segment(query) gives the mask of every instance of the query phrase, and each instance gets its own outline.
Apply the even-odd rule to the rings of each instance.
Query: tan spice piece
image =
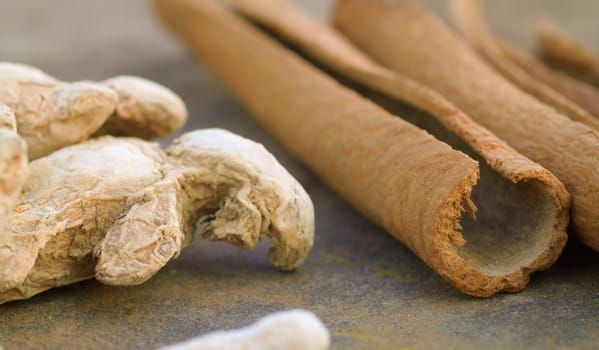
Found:
[[[27,175],[27,144],[16,134],[16,121],[13,113],[7,106],[0,103],[0,221],[0,230],[3,224],[3,219],[8,211],[14,204],[20,192]]]
[[[196,221],[203,239],[224,241],[241,248],[252,248],[267,235],[275,246],[269,251],[269,261],[279,269],[292,270],[301,265],[312,247],[314,231],[314,214],[311,200],[299,183],[259,144],[222,130],[209,129],[189,133],[176,140],[164,153],[157,144],[137,139],[106,136],[62,149],[29,164],[30,171],[17,204],[2,221],[0,230],[0,303],[28,298],[47,289],[95,277],[103,283],[113,285],[133,285],[144,283],[192,241]]]
[[[479,51],[496,69],[521,88],[545,103],[556,108],[560,112],[573,120],[578,121],[595,130],[599,130],[599,120],[580,106],[574,101],[536,77],[531,73],[540,70],[529,71],[512,60],[510,53],[516,52],[514,48],[505,50],[499,45],[485,24],[480,3],[476,0],[453,0],[452,5],[454,16],[462,31],[475,49]]]
[[[182,101],[168,89],[157,84],[141,78],[127,76],[117,77],[100,83],[90,82],[67,83],[59,81],[34,67],[16,63],[0,62],[0,102],[10,106],[16,117],[18,134],[27,142],[30,160],[37,159],[63,147],[81,142],[89,138],[95,133],[100,135],[109,133],[117,135],[151,138],[166,136],[181,128],[187,119],[187,112]]]
[[[485,63],[462,41],[458,38],[438,19],[409,2],[393,3],[376,0],[339,0],[335,14],[335,25],[355,43],[383,64],[434,89],[442,94],[476,121],[487,128],[523,154],[538,162],[556,175],[566,186],[573,198],[572,221],[577,237],[590,247],[599,250],[599,157],[599,134],[587,127],[571,120],[517,88]]]
[[[110,88],[118,94],[119,100],[114,112],[110,117],[94,135],[132,136],[149,140],[169,135],[182,128],[187,119],[187,110],[181,99],[175,94],[163,86],[151,81],[142,78],[131,76],[117,76],[101,83]]]
[[[430,114],[430,116],[415,116],[420,120],[407,119],[475,158],[482,159],[481,176],[475,196],[475,204],[478,208],[476,221],[468,222],[462,233],[466,241],[474,246],[482,244],[481,235],[489,246],[469,256],[469,264],[483,274],[488,273],[491,265],[502,266],[505,275],[524,268],[530,272],[550,266],[559,256],[566,241],[565,231],[568,221],[569,198],[562,184],[546,170],[521,155],[477,123],[432,89],[375,63],[334,29],[324,26],[287,0],[228,0],[232,5],[245,16],[281,37],[288,43],[332,69],[390,97],[402,100]],[[535,218],[530,209],[520,212],[521,217],[513,213],[521,209],[510,202],[527,201],[523,185],[532,182],[539,186],[538,190],[552,197],[555,204],[554,217]],[[513,225],[500,229],[495,228],[501,219],[500,211],[515,221],[529,221],[527,225]],[[505,239],[505,236],[528,236],[530,240],[527,244],[513,240]],[[528,254],[531,263],[525,266],[518,254]],[[498,250],[518,252],[512,255],[493,253]],[[507,194],[508,189],[514,191],[512,195],[519,192],[519,198]],[[500,202],[493,202],[492,198],[502,198]]]
[[[532,271],[550,266],[566,243],[564,231],[567,220],[568,196],[563,187],[549,172],[519,155],[482,128],[475,129],[481,138],[468,141],[471,146],[496,161],[491,172],[485,165],[485,177],[495,179],[477,186],[478,167],[475,161],[399,118],[393,116],[344,87],[217,2],[202,0],[155,0],[155,5],[163,20],[188,43],[193,52],[214,70],[260,121],[331,186],[373,221],[382,226],[411,249],[432,268],[462,292],[477,296],[489,296],[501,291],[517,291],[524,288]],[[328,45],[347,54],[337,57],[327,50],[319,51],[320,42],[302,41],[300,45],[315,45],[316,49],[307,50],[328,63],[340,62],[340,71],[356,69],[355,73],[370,77],[381,86],[392,85],[388,90],[396,94],[421,85],[384,75],[365,57],[353,56],[355,50],[322,30],[319,37]],[[234,2],[240,6],[245,3],[249,14],[252,5],[263,12],[262,5],[291,23],[297,21],[313,30],[311,20],[291,11],[281,2]],[[473,189],[477,197],[496,187],[497,202],[490,205],[504,206],[505,211],[495,212],[481,209],[478,220],[470,220],[464,212],[474,215],[477,209],[469,197]],[[450,117],[456,108],[443,113],[442,108],[447,106],[439,102],[429,107],[450,130],[459,130],[461,124]],[[478,222],[490,222],[511,227],[508,234],[496,235],[491,227],[477,230]],[[431,90],[423,88],[409,97],[425,106],[427,98],[441,98],[438,94],[426,95]],[[462,113],[454,118],[476,125]],[[521,235],[520,226],[525,227],[526,233]],[[243,64],[238,64],[239,56],[244,58]],[[510,156],[500,160],[502,154]],[[283,30],[284,36],[291,34]]]
[[[226,349],[255,350],[325,350],[330,347],[330,336],[326,327],[313,313],[302,310],[289,310],[269,315],[249,326],[236,330],[215,332],[162,348],[159,350],[222,350]]]
[[[563,70],[581,79],[589,82],[595,85],[599,85],[599,55],[567,35],[553,24],[546,20],[538,24],[536,34],[539,52],[541,56],[546,62],[555,67]]]
[[[574,121],[578,121],[595,130],[599,130],[599,92],[592,93],[593,89],[566,77],[556,74],[549,68],[520,52],[508,44],[499,44],[492,35],[486,25],[480,4],[478,0],[453,0],[452,5],[454,16],[460,28],[473,47],[481,53],[496,69],[521,88],[545,103],[552,106]],[[593,111],[583,108],[579,101],[584,103],[598,114],[592,115]],[[548,82],[557,82],[557,86],[552,84]]]

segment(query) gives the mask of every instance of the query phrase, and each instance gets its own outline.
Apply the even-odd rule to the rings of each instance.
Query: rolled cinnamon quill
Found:
[[[481,138],[490,137],[490,145],[498,147],[497,153],[510,155],[490,168],[483,166],[484,181],[477,185],[479,171],[477,162],[434,138],[427,133],[392,115],[343,86],[219,3],[209,0],[154,0],[155,7],[167,25],[171,27],[208,66],[212,68],[263,125],[337,191],[363,213],[405,244],[433,269],[462,292],[472,295],[485,297],[501,291],[518,291],[525,287],[532,272],[548,267],[559,254],[566,240],[564,229],[567,218],[568,196],[561,184],[546,170],[518,155],[500,142],[494,143],[492,135],[481,131]],[[469,218],[468,213],[474,216],[476,208],[470,197],[472,190],[474,200],[481,199],[478,220]],[[518,172],[510,170],[517,164],[521,166]],[[497,211],[487,210],[487,206],[496,207]]]
[[[501,43],[493,37],[486,25],[479,0],[452,0],[454,16],[463,32],[473,46],[501,73],[520,87],[543,102],[549,104],[574,121],[578,121],[597,131],[599,127],[599,91],[593,87],[571,78],[548,67],[539,61],[507,43]]]
[[[521,90],[489,66],[444,24],[432,15],[411,3],[404,1],[398,3],[378,0],[339,0],[335,14],[335,25],[361,48],[384,65],[429,86],[442,94],[476,121],[507,142],[521,153],[544,166],[559,178],[570,192],[573,200],[572,216],[574,229],[579,240],[599,251],[599,148],[599,134],[591,129],[562,115],[554,109]]]
[[[539,52],[541,56],[546,62],[555,67],[571,74],[581,79],[589,82],[595,85],[599,85],[599,55],[579,42],[570,37],[554,25],[546,20],[538,24],[536,34]]]
[[[525,267],[532,271],[551,264],[557,259],[565,241],[566,214],[562,211],[568,201],[564,193],[563,185],[549,172],[518,153],[468,116],[435,91],[413,80],[379,65],[354,46],[335,30],[320,24],[288,0],[229,0],[243,15],[285,40],[287,45],[291,45],[330,69],[390,98],[377,98],[387,106],[395,99],[403,101],[429,114],[419,113],[399,114],[405,119],[425,129],[441,140],[481,161],[481,178],[473,197],[478,209],[477,220],[464,223],[463,235],[468,244],[475,246],[480,243],[477,239],[484,236],[502,253],[490,253],[490,247],[470,256],[470,263],[482,265],[502,265],[515,271],[518,267],[510,266],[510,260],[517,261],[519,257],[509,256],[505,251],[514,250],[526,254],[513,240],[500,240],[501,236],[537,236],[552,237],[548,240],[536,239],[536,247],[529,250],[530,259],[536,255],[543,258]],[[521,186],[526,183],[543,184],[537,189],[552,194],[556,205],[556,216],[544,219],[554,223],[554,229],[541,234],[536,230],[544,225],[533,225],[530,229],[525,221],[533,220],[525,210],[519,216],[507,215],[503,218],[497,213],[515,211],[516,206],[513,202],[525,201]],[[502,226],[502,219],[509,216],[521,224]],[[508,189],[514,193],[520,192],[519,197],[506,195]],[[367,92],[370,98],[376,96]],[[501,198],[502,203],[493,200]]]

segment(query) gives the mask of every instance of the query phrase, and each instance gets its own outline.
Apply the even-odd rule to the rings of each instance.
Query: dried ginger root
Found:
[[[62,149],[29,164],[30,171],[19,202],[8,215],[8,219],[0,234],[0,303],[27,298],[51,288],[94,277],[109,285],[137,285],[147,280],[192,241],[196,222],[203,237],[209,240],[225,241],[242,248],[252,248],[267,235],[274,244],[269,253],[269,261],[279,269],[290,270],[301,265],[312,246],[314,230],[314,215],[311,200],[299,183],[261,145],[223,130],[211,129],[185,134],[164,152],[156,144],[137,139],[106,136]]]
[[[172,134],[185,124],[187,117],[186,107],[179,97],[169,90],[158,84],[142,78],[131,76],[120,76],[103,81],[103,84],[115,91],[119,97],[119,102],[114,113],[96,133],[98,135],[130,136],[146,139],[152,139]]]
[[[206,350],[229,349],[262,350],[277,350],[281,349],[294,350],[324,350],[330,347],[330,338],[328,330],[313,313],[302,310],[292,310],[272,314],[247,327],[237,330],[215,332],[180,343],[162,348],[161,350]]]
[[[183,126],[187,117],[187,112],[183,103],[174,93],[164,87],[141,78],[125,76],[113,78],[101,83],[87,82],[64,83],[33,67],[14,63],[0,62],[0,102],[9,106],[15,114],[18,132],[28,145],[30,159],[37,159],[63,147],[78,143],[91,137],[94,133],[103,134],[109,132],[121,135],[143,137],[147,139],[168,135]]]
[[[101,85],[85,82],[69,84],[62,83],[35,68],[23,65],[7,63],[0,63],[0,102],[9,106],[15,114],[18,132],[28,144],[29,158],[36,159],[62,147],[84,140],[105,122],[113,111],[118,98],[115,92]]]
[[[17,197],[21,190],[27,171],[27,147],[25,143],[16,133],[16,121],[13,113],[6,105],[0,104],[0,220],[5,216],[7,212],[13,205]],[[5,221],[0,221],[0,231],[2,228]]]

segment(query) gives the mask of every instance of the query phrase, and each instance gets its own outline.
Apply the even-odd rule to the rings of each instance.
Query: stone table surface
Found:
[[[317,217],[315,246],[305,265],[295,273],[281,273],[270,267],[266,258],[268,242],[251,251],[240,251],[225,245],[198,240],[152,279],[141,286],[125,288],[105,286],[95,281],[88,281],[46,292],[26,301],[14,302],[0,306],[0,343],[7,349],[151,349],[211,331],[243,326],[271,312],[294,308],[304,308],[315,312],[331,330],[333,349],[464,349],[495,348],[530,349],[565,348],[599,348],[599,255],[574,243],[570,244],[557,264],[548,271],[534,275],[528,288],[522,293],[501,295],[485,300],[471,298],[460,294],[426,266],[406,248],[364,218],[334,193],[260,127],[211,74],[194,60],[155,20],[143,0],[52,0],[0,0],[0,60],[17,61],[35,65],[64,80],[101,79],[123,73],[140,75],[167,85],[182,96],[190,110],[189,130],[207,127],[225,128],[263,143],[301,182],[313,198]],[[551,18],[570,33],[599,50],[599,2],[591,0],[506,0],[488,2],[488,14],[493,28],[499,35],[531,49],[533,22],[544,15]],[[330,5],[328,1],[304,0],[304,4],[324,19]],[[446,16],[446,0],[420,0],[439,14]]]

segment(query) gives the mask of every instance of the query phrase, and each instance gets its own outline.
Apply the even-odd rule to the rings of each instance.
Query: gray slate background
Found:
[[[362,217],[287,152],[253,120],[208,71],[194,61],[176,41],[161,29],[143,0],[52,0],[0,0],[0,60],[17,61],[35,65],[64,80],[101,79],[123,73],[141,75],[167,85],[182,96],[190,110],[189,130],[207,127],[226,128],[263,143],[301,182],[313,198],[317,217],[317,235],[313,253],[297,273],[280,273],[269,266],[266,257],[267,243],[252,251],[239,251],[226,245],[197,241],[149,282],[135,288],[116,288],[89,281],[47,292],[28,300],[0,306],[0,343],[7,349],[94,349],[151,349],[214,330],[245,325],[268,313],[291,308],[307,308],[320,316],[331,331],[334,349],[374,349],[597,348],[599,340],[599,255],[575,244],[570,244],[561,260],[551,270],[535,275],[525,292],[480,300],[461,295],[435,274],[407,249]],[[599,2],[590,0],[487,1],[493,29],[500,35],[527,48],[531,47],[533,21],[541,16],[552,18],[563,28],[599,51]],[[329,1],[303,0],[304,4],[325,19]],[[420,0],[439,14],[445,15],[446,0]]]

